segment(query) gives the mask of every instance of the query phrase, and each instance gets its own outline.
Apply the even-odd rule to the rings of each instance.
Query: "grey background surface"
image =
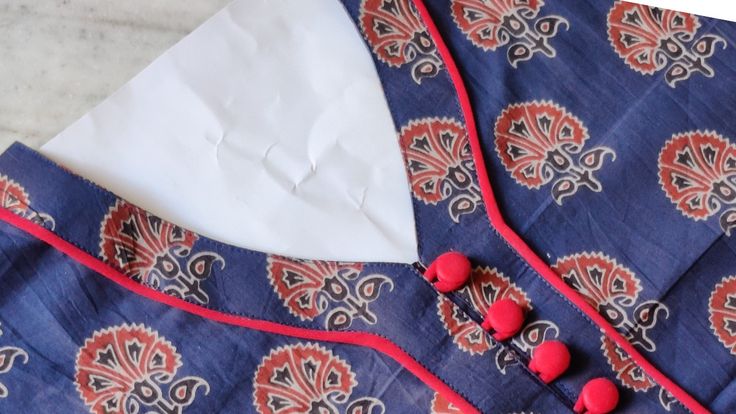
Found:
[[[0,151],[16,140],[32,147],[37,148],[91,109],[125,83],[166,50],[226,5],[231,0],[190,0],[186,2],[167,0],[0,0]]]

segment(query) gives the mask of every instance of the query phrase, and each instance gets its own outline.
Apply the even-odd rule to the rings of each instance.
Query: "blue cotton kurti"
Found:
[[[619,389],[618,413],[736,413],[736,358],[736,249],[731,235],[736,223],[736,128],[729,122],[736,110],[736,26],[731,23],[626,2],[547,0],[344,0],[345,7],[374,57],[403,153],[413,201],[420,263],[334,262],[286,257],[224,245],[165,221],[75,175],[18,143],[0,155],[0,329],[0,412],[183,413],[561,413],[572,411],[586,383],[595,377],[609,378]],[[451,251],[463,253],[473,265],[468,281],[453,291],[441,293],[422,273],[439,255]],[[489,306],[509,298],[525,311],[525,325],[510,339],[498,342],[481,326]],[[550,339],[563,342],[571,352],[571,367],[548,385],[528,366],[537,346]]]

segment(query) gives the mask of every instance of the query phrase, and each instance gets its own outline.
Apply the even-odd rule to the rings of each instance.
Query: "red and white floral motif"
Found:
[[[330,351],[316,344],[296,344],[273,349],[263,360],[256,371],[254,381],[254,404],[259,414],[286,414],[309,413],[337,414],[341,406],[346,405],[345,414],[382,414],[385,410],[384,404],[378,399],[366,397],[348,401],[357,382],[354,374],[348,364]]]
[[[590,253],[584,252],[559,259],[553,268],[562,278],[565,282],[576,290],[592,305],[601,312],[608,303],[616,302],[628,307],[634,304],[642,288],[637,277],[628,269],[602,253]]]
[[[485,315],[491,304],[500,299],[511,299],[527,310],[531,310],[531,304],[524,292],[494,268],[480,267],[473,270],[469,283],[457,292],[470,303],[478,314]],[[475,322],[449,299],[442,297],[438,303],[438,313],[446,329],[460,349],[471,354],[482,355],[495,346],[495,341]]]
[[[600,338],[602,343],[601,349],[618,380],[623,386],[636,392],[647,392],[651,389],[658,386],[631,358],[627,353],[614,342],[604,335]],[[659,388],[659,393],[658,398],[661,405],[666,411],[670,411],[673,403],[677,400],[670,393],[663,388]]]
[[[602,167],[606,153],[615,159],[615,152],[609,148],[601,146],[590,149],[578,156],[582,151],[585,143],[589,137],[587,129],[579,119],[555,103],[548,101],[533,101],[525,103],[509,105],[498,118],[495,125],[495,144],[497,152],[503,165],[516,181],[527,188],[536,189],[553,181],[552,194],[556,202],[561,205],[563,199],[574,194],[583,186],[597,192],[602,191],[602,185],[592,174]]]
[[[736,276],[729,276],[722,279],[715,287],[710,296],[708,307],[710,316],[709,318],[712,330],[720,342],[728,349],[731,354],[736,355]]]
[[[716,132],[710,131],[692,131],[674,135],[664,146],[659,156],[659,181],[668,198],[675,204],[682,214],[697,221],[705,219],[719,212],[722,208],[727,207],[720,217],[720,225],[727,236],[736,225],[736,146]]]
[[[0,347],[0,374],[6,374],[11,371],[16,361],[20,358],[25,365],[28,361],[28,356],[27,352],[20,348],[11,346]],[[8,388],[0,381],[0,398],[6,398],[9,394]],[[2,329],[0,329],[0,336],[3,335]]]
[[[512,66],[516,67],[519,62],[531,59],[535,53],[539,52],[551,58],[556,57],[556,52],[549,42],[557,33],[561,25],[569,27],[567,20],[562,17],[553,15],[537,18],[538,13],[544,4],[543,0],[452,0],[451,10],[456,24],[474,45],[484,50],[494,51],[499,47],[509,45],[507,52],[507,58]]]
[[[4,208],[17,215],[48,228],[53,229],[55,224],[53,218],[47,214],[38,212],[31,208],[31,204],[29,196],[23,187],[5,175],[0,174],[0,208]]]
[[[268,256],[268,278],[275,291],[291,314],[303,320],[312,320],[326,312],[330,308],[326,318],[325,324],[328,329],[336,330],[349,328],[357,317],[369,324],[376,324],[377,318],[368,305],[378,299],[383,286],[387,286],[389,291],[393,291],[393,282],[386,276],[377,274],[361,276],[364,264],[358,263],[304,260],[276,256]]]
[[[29,208],[30,202],[29,197],[25,190],[16,182],[4,175],[0,175],[0,206],[5,209],[9,210],[14,213],[20,215],[24,215]]]
[[[646,391],[655,386],[655,384],[635,362],[631,359],[629,355],[614,342],[605,335],[601,337],[602,344],[601,349],[609,364],[615,373],[617,378],[623,386],[638,391]]]
[[[661,316],[667,318],[670,312],[666,306],[656,301],[646,301],[635,306],[642,288],[639,280],[633,272],[605,254],[584,252],[560,258],[552,267],[565,282],[581,294],[586,301],[594,307],[615,327],[622,331],[630,342],[650,352],[656,351],[656,345],[648,335],[648,331],[655,326]],[[604,335],[601,339],[601,349],[620,383],[625,387],[640,392],[646,392],[657,385],[644,372],[617,344]],[[673,400],[664,389],[660,389],[659,399],[662,406],[669,411]]]
[[[360,26],[364,35],[378,59],[393,67],[400,67],[407,64],[412,64],[412,77],[416,83],[420,83],[425,78],[430,78],[437,75],[442,65],[434,43],[411,0],[362,0],[360,10]]]
[[[425,118],[411,121],[400,130],[400,144],[405,157],[413,194],[419,200],[427,204],[435,204],[450,199],[448,208],[451,218],[458,223],[460,216],[474,212],[481,201],[480,190],[474,180],[474,163],[466,131],[463,125],[454,119]]]
[[[180,413],[193,403],[199,388],[203,389],[205,395],[209,393],[209,383],[200,377],[188,376],[174,381],[177,371],[182,365],[181,358],[173,345],[157,333],[141,325],[123,325],[96,331],[92,337],[86,340],[77,357],[75,378],[77,389],[91,413],[95,414],[176,413]]]
[[[122,200],[118,200],[110,209],[103,221],[101,228],[100,254],[102,258],[116,267],[135,280],[163,290],[166,294],[207,304],[209,297],[200,284],[210,276],[215,265],[224,268],[224,258],[213,252],[203,252],[192,254],[192,250],[198,238],[196,234],[166,221]]]
[[[656,350],[656,346],[648,336],[648,331],[655,326],[660,316],[669,317],[669,311],[666,306],[656,301],[644,301],[634,308],[642,288],[638,278],[626,267],[617,263],[615,259],[599,252],[593,253],[584,252],[563,257],[552,267],[566,283],[582,295],[584,299],[594,307],[607,321],[627,335],[628,339],[632,342],[651,352]]]
[[[461,410],[454,405],[448,401],[439,393],[435,393],[432,400],[431,409],[431,414],[463,414]]]
[[[714,54],[716,47],[720,42],[725,49],[726,41],[717,35],[707,34],[696,39],[696,33],[700,25],[698,17],[691,14],[626,2],[617,1],[608,14],[608,34],[610,42],[617,53],[630,67],[640,73],[650,75],[663,69],[669,65],[665,74],[666,83],[675,88],[677,82],[687,79],[694,73],[700,73],[707,77],[714,77],[714,70],[705,60]]]

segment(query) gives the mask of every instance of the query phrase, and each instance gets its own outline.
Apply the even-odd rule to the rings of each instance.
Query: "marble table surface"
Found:
[[[185,2],[169,0],[0,0],[0,151],[16,140],[35,148],[39,147],[111,94],[166,50],[227,4],[230,0],[189,0]]]

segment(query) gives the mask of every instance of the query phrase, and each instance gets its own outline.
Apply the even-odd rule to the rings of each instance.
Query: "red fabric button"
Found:
[[[449,252],[441,255],[432,262],[425,272],[425,277],[431,282],[435,282],[434,285],[440,292],[445,293],[458,289],[464,285],[470,277],[471,269],[471,264],[467,257],[458,252]]]
[[[502,299],[494,302],[488,309],[482,324],[483,329],[494,332],[491,334],[497,341],[503,341],[513,336],[519,332],[524,322],[524,311],[520,305],[510,299]]]
[[[529,364],[529,369],[540,377],[544,383],[549,383],[553,381],[565,372],[569,366],[571,357],[568,349],[566,345],[559,341],[545,341],[534,349],[532,358]]]
[[[618,404],[619,397],[619,393],[616,386],[609,380],[605,378],[597,378],[587,382],[583,388],[577,401],[574,407],[574,412],[580,414],[606,414],[612,412]]]

